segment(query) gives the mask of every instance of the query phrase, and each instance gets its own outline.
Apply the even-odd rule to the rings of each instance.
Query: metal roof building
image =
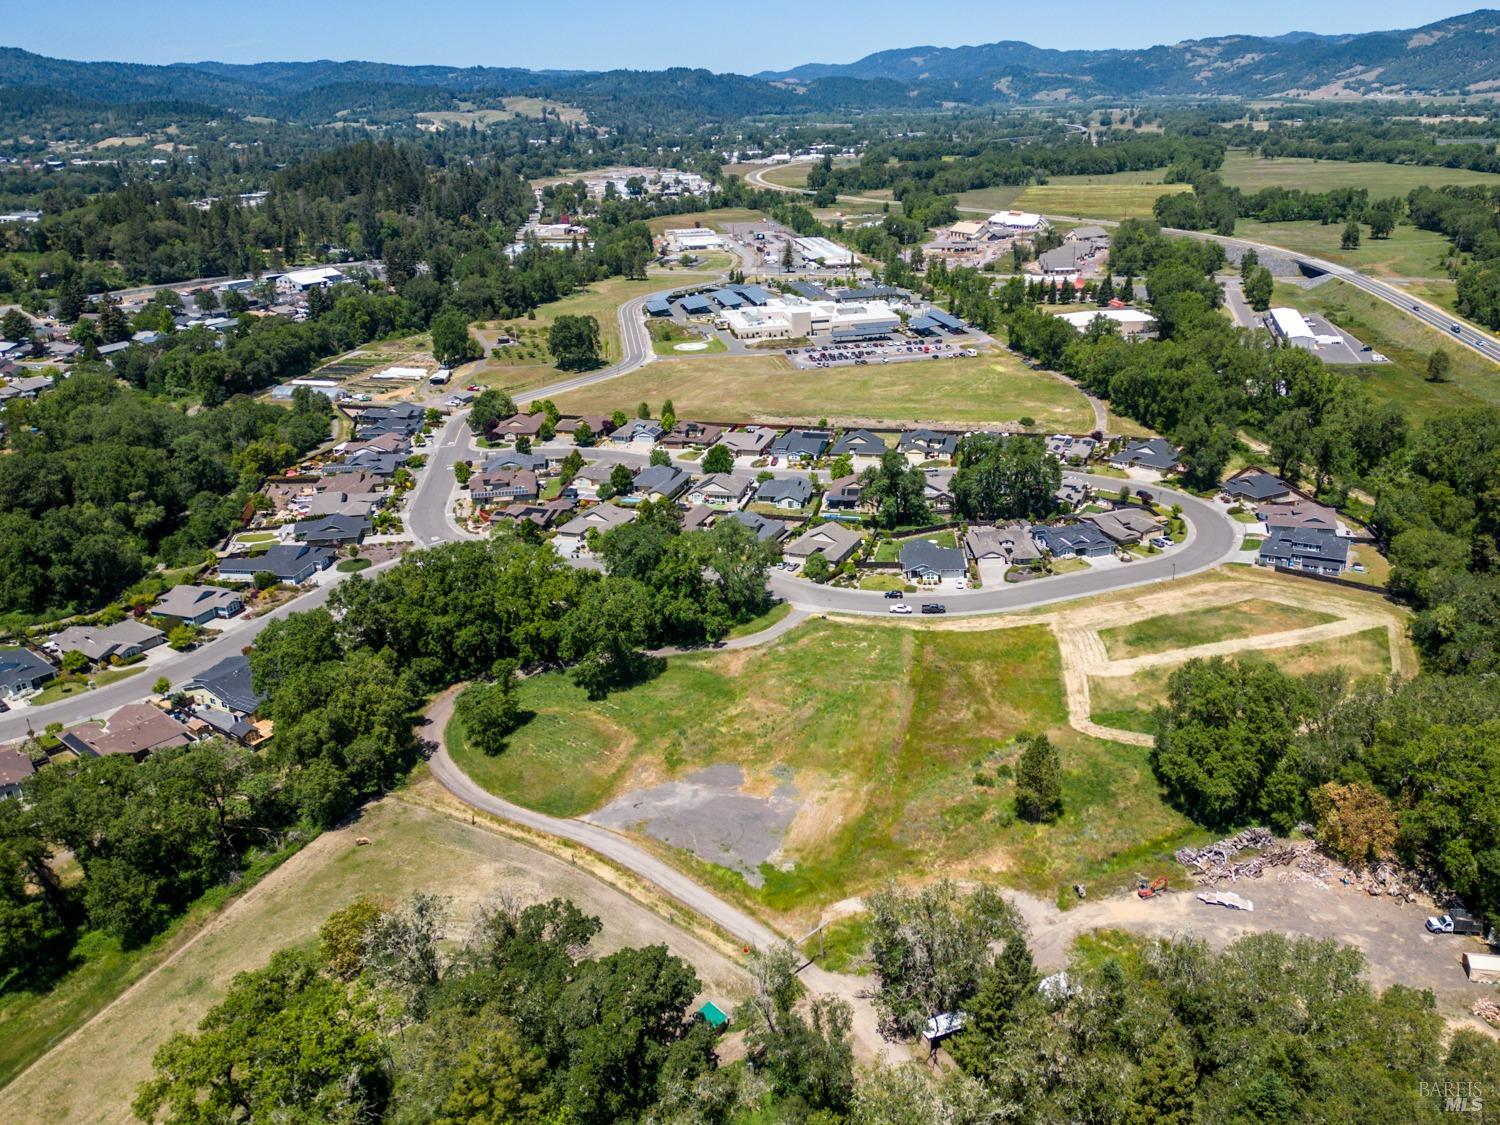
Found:
[[[732,290],[728,289],[719,289],[709,294],[710,298],[716,302],[723,308],[739,308],[745,303],[744,298]]]
[[[707,297],[700,295],[692,295],[682,299],[679,303],[682,310],[691,315],[707,314],[713,312],[713,306]]]
[[[651,316],[669,316],[671,312],[670,304],[666,298],[657,296],[647,299],[644,306],[646,313]]]

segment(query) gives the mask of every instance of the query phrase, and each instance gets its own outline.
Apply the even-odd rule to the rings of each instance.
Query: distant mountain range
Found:
[[[163,66],[54,59],[13,48],[0,48],[0,89],[55,92],[58,104],[187,103],[220,111],[318,121],[362,107],[385,113],[442,109],[449,99],[535,95],[582,106],[595,121],[699,122],[798,112],[1045,100],[1202,96],[1219,97],[1332,97],[1480,93],[1500,90],[1500,11],[1481,10],[1414,29],[1343,35],[1294,32],[1272,37],[1230,36],[1138,50],[1053,50],[1013,41],[953,48],[920,47],[883,51],[848,64],[812,64],[749,76],[682,68],[663,71],[538,71],[506,67],[404,66],[384,63],[319,61],[241,65],[207,62]]]
[[[1480,10],[1413,29],[1341,35],[1294,32],[1273,37],[1229,36],[1137,50],[1058,51],[1013,41],[955,48],[923,47],[883,51],[844,65],[810,64],[782,72],[762,72],[755,77],[787,85],[831,78],[888,79],[948,100],[971,103],[1010,99],[1175,96],[1329,96],[1425,94],[1482,92],[1500,87],[1500,11]]]

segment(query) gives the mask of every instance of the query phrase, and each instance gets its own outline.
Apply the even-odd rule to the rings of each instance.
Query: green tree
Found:
[[[469,319],[458,307],[446,306],[434,317],[430,326],[433,353],[438,362],[444,366],[453,367],[478,358],[483,354],[482,347],[469,333]]]
[[[329,971],[336,977],[343,980],[353,980],[362,970],[366,946],[370,933],[385,912],[385,908],[370,896],[362,896],[349,905],[329,916],[319,929],[319,956]]]
[[[506,665],[492,684],[472,684],[461,693],[456,703],[456,714],[462,724],[467,742],[488,755],[497,755],[504,750],[507,737],[520,724],[522,712],[516,696],[514,668]]]
[[[1439,383],[1447,381],[1451,370],[1452,362],[1450,354],[1446,349],[1439,347],[1429,354],[1426,367],[1426,377],[1428,381]]]
[[[826,556],[819,552],[815,552],[807,558],[802,567],[802,575],[809,580],[816,583],[826,582],[832,575],[833,569]]]
[[[1264,267],[1257,266],[1245,280],[1243,286],[1245,297],[1255,311],[1265,312],[1269,307],[1273,296],[1274,279],[1269,270]]]
[[[970,519],[1039,519],[1053,513],[1057,507],[1056,493],[1061,485],[1062,473],[1060,461],[1048,454],[1041,438],[1018,435],[1007,437],[981,433],[965,438],[959,445],[957,465],[952,487],[959,512]]]
[[[665,449],[661,448],[657,448],[652,450],[648,460],[650,465],[654,467],[662,467],[671,465],[671,454]]]
[[[471,405],[467,423],[471,432],[477,434],[485,433],[497,422],[516,415],[516,406],[510,396],[495,388],[490,388],[479,394]]]
[[[592,447],[597,442],[594,432],[587,422],[580,421],[573,432],[573,439],[575,446],[582,448]]]
[[[460,460],[455,462],[453,467],[456,482],[460,488],[466,487],[472,475],[472,468],[468,462]]]
[[[727,446],[720,444],[715,444],[705,453],[701,463],[703,472],[709,474],[723,474],[732,473],[734,466],[734,456]]]
[[[968,1017],[964,1030],[949,1042],[949,1049],[954,1059],[964,1071],[981,1077],[994,1073],[1003,1053],[1005,1030],[1018,1018],[1018,1010],[1035,995],[1037,976],[1030,948],[1023,933],[1018,928],[1005,936],[1001,952],[991,960],[980,979],[977,992],[961,1006]]]
[[[897,450],[887,449],[878,465],[867,469],[861,476],[863,487],[862,498],[874,509],[877,525],[887,528],[923,523],[930,519],[930,509],[924,495],[926,477]]]
[[[1124,1119],[1127,1125],[1192,1125],[1198,1119],[1195,1112],[1195,1093],[1197,1078],[1191,1057],[1176,1036],[1168,1034],[1155,1039],[1147,1049],[1127,1088]]]
[[[90,664],[89,658],[82,652],[77,650],[68,650],[61,655],[60,666],[65,673],[76,675],[86,670]]]
[[[562,315],[555,318],[548,330],[547,340],[549,349],[559,369],[569,371],[591,370],[601,364],[602,347],[598,322],[593,316]]]
[[[1340,245],[1342,250],[1354,250],[1359,248],[1361,241],[1361,231],[1359,223],[1356,219],[1350,218],[1346,224],[1341,235]]]
[[[1024,738],[1022,751],[1016,767],[1016,801],[1018,814],[1024,819],[1031,821],[1054,821],[1061,813],[1061,772],[1058,752],[1045,734],[1036,734]]]

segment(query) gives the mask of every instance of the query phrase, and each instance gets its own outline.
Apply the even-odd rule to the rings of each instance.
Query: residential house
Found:
[[[692,485],[687,496],[690,502],[696,505],[738,508],[756,487],[753,478],[745,474],[709,474]]]
[[[923,488],[923,498],[933,512],[938,515],[950,515],[955,509],[955,501],[951,488],[951,475],[939,475],[939,471],[928,470]]]
[[[575,500],[565,496],[559,496],[546,501],[533,500],[512,502],[494,515],[498,517],[518,521],[525,520],[543,528],[551,527],[561,519],[571,514],[578,506]]]
[[[609,434],[609,442],[620,445],[645,444],[654,445],[662,436],[663,430],[659,422],[649,419],[634,419]]]
[[[240,653],[220,661],[187,683],[182,690],[200,705],[244,716],[256,714],[265,697],[254,689],[248,657]]]
[[[958,440],[956,435],[925,429],[917,429],[903,432],[898,443],[898,449],[913,464],[934,461],[950,462],[955,454]]]
[[[341,516],[357,518],[368,518],[385,497],[379,494],[352,495],[347,493],[326,491],[298,498],[288,509],[305,518],[318,518],[328,516]]]
[[[226,738],[249,747],[257,746],[263,739],[256,723],[249,719],[213,707],[196,706],[192,710],[186,724],[191,734],[198,739],[214,737]]]
[[[762,482],[756,494],[756,502],[770,504],[782,509],[791,511],[805,509],[812,501],[813,491],[810,481],[803,477],[775,478]]]
[[[1249,502],[1253,505],[1282,500],[1289,496],[1293,490],[1291,486],[1272,474],[1260,469],[1249,468],[1228,479],[1221,488],[1223,492],[1236,500]]]
[[[661,437],[659,444],[666,448],[705,448],[715,443],[725,433],[725,427],[706,423],[687,421],[678,421],[672,429]]]
[[[805,560],[814,554],[823,554],[833,566],[840,565],[855,554],[864,537],[860,530],[835,522],[828,522],[820,525],[805,532],[785,548],[784,553],[789,557]]]
[[[22,647],[0,647],[0,697],[12,700],[26,698],[56,677],[56,668],[47,660],[30,649]]]
[[[359,449],[342,457],[338,460],[324,465],[323,472],[329,475],[340,475],[353,472],[367,474],[382,480],[392,477],[404,465],[408,458],[406,454],[394,454],[384,453],[371,449]]]
[[[191,625],[203,625],[215,619],[233,617],[243,610],[243,602],[238,592],[217,587],[202,585],[180,585],[172,588],[159,598],[152,610],[154,616],[178,620]]]
[[[47,642],[47,647],[60,654],[76,650],[95,663],[104,663],[114,659],[122,660],[134,657],[165,642],[166,636],[162,631],[132,619],[127,619],[108,626],[71,626],[53,635]]]
[[[967,570],[962,551],[956,548],[941,546],[934,541],[925,539],[917,539],[904,544],[900,551],[900,563],[903,574],[910,580],[926,583],[934,583],[963,577]]]
[[[825,491],[823,499],[823,510],[831,512],[857,511],[862,503],[863,483],[858,475],[849,475],[830,482]]]
[[[19,378],[12,378],[0,387],[0,404],[14,400],[33,399],[42,391],[50,388],[54,384],[51,376],[42,375],[33,377]]]
[[[410,439],[397,433],[385,432],[369,438],[357,438],[335,447],[338,452],[346,456],[353,453],[363,451],[380,454],[405,454],[409,451]]]
[[[755,534],[757,539],[764,542],[778,542],[788,534],[789,525],[781,521],[768,518],[758,513],[737,510],[723,514],[723,518],[738,521],[749,527]]]
[[[654,502],[675,500],[691,483],[691,476],[686,472],[672,465],[654,465],[646,468],[636,475],[633,486],[633,492],[643,498]]]
[[[704,530],[712,526],[721,513],[721,509],[695,503],[685,510],[682,517],[681,529],[684,533],[700,530]]]
[[[355,434],[361,439],[371,439],[387,433],[409,437],[420,431],[425,419],[425,409],[408,401],[365,407],[355,419]]]
[[[483,463],[482,472],[488,473],[503,470],[525,470],[541,475],[547,470],[549,464],[545,455],[508,451],[489,456]]]
[[[536,473],[526,470],[499,469],[492,472],[483,471],[470,477],[468,487],[471,499],[476,501],[497,499],[507,501],[535,500],[540,494]]]
[[[1163,526],[1161,521],[1142,509],[1131,507],[1121,507],[1110,511],[1084,514],[1081,518],[1090,522],[1114,543],[1123,545],[1138,543],[1160,534]]]
[[[771,456],[784,458],[788,464],[813,461],[823,456],[831,444],[831,435],[826,431],[811,429],[793,429],[779,435],[770,445],[769,452]]]
[[[571,437],[575,432],[580,424],[586,425],[596,438],[608,436],[614,428],[611,416],[600,414],[582,414],[561,417],[555,427],[557,433]]]
[[[0,799],[19,798],[24,784],[36,771],[29,756],[16,747],[0,747]]]
[[[1083,479],[1076,477],[1064,476],[1058,489],[1054,494],[1055,499],[1066,509],[1074,510],[1084,505],[1092,494],[1092,489]]]
[[[858,429],[843,434],[831,447],[830,456],[837,457],[846,455],[850,457],[854,468],[858,470],[878,465],[888,447],[882,439],[868,430]]]
[[[1055,526],[1037,526],[1032,529],[1033,539],[1042,551],[1056,558],[1063,559],[1076,557],[1087,558],[1103,557],[1112,554],[1115,548],[1113,543],[1096,527],[1088,522]]]
[[[582,467],[571,479],[563,490],[563,495],[585,500],[597,500],[599,487],[610,481],[617,463],[605,462],[590,462]]]
[[[229,581],[251,582],[257,573],[271,573],[280,583],[301,584],[309,580],[319,571],[326,569],[335,560],[335,553],[331,548],[303,543],[275,545],[259,556],[232,556],[221,560],[218,567],[220,576]]]
[[[150,704],[136,703],[124,706],[102,722],[90,721],[66,729],[58,736],[62,745],[84,758],[126,755],[139,762],[156,750],[187,745],[194,740],[188,727],[170,714]]]
[[[375,474],[355,469],[333,473],[325,473],[321,480],[315,481],[309,486],[313,493],[337,492],[343,494],[347,497],[372,496],[385,487],[385,482]]]
[[[737,458],[742,456],[754,459],[765,455],[771,444],[776,439],[776,431],[766,427],[756,426],[740,430],[734,430],[722,434],[717,444],[727,447]]]
[[[1092,437],[1076,437],[1072,435],[1057,434],[1048,436],[1046,440],[1047,451],[1064,463],[1081,464],[1087,461],[1092,454],[1097,444]]]
[[[318,547],[339,547],[359,544],[372,529],[372,522],[369,518],[335,515],[300,521],[292,525],[292,537],[297,542]]]
[[[1270,531],[1281,527],[1290,528],[1319,528],[1338,531],[1338,515],[1336,510],[1299,497],[1283,502],[1254,505],[1253,513]]]
[[[1179,465],[1179,452],[1163,438],[1135,439],[1128,442],[1125,448],[1108,457],[1110,463],[1121,468],[1140,468],[1162,473],[1172,472]]]
[[[1340,574],[1348,565],[1349,541],[1330,529],[1318,527],[1276,527],[1262,543],[1257,558],[1258,565],[1281,567],[1332,576]]]
[[[1013,565],[1031,565],[1040,561],[1042,555],[1032,535],[1032,528],[1023,522],[999,526],[983,526],[971,527],[964,539],[964,548],[975,563],[1002,562]]]
[[[530,414],[519,413],[496,422],[488,429],[488,438],[493,441],[513,441],[521,436],[533,440],[537,438],[547,418],[545,413],[538,411]]]
[[[586,537],[589,531],[604,533],[631,521],[638,514],[633,510],[606,503],[587,509],[558,528],[557,534],[553,541],[557,550],[564,554],[571,554],[586,546]]]

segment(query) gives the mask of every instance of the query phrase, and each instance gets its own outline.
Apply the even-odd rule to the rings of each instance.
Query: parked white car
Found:
[[[909,615],[913,612],[910,606],[903,602],[894,605],[890,607],[890,614]]]

